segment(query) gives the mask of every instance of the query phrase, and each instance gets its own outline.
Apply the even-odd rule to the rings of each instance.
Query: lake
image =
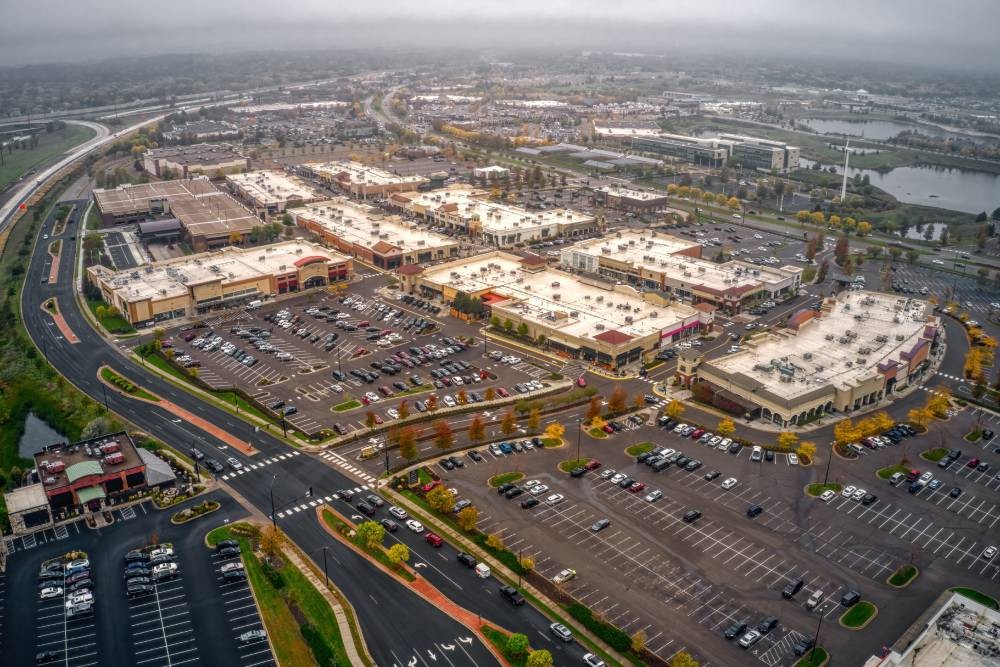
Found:
[[[21,457],[32,458],[34,454],[49,445],[67,441],[66,437],[53,429],[48,424],[33,413],[29,413],[26,419],[24,432],[18,443],[18,451]]]
[[[820,133],[863,137],[874,140],[886,140],[906,130],[915,130],[929,136],[941,138],[962,138],[969,139],[974,137],[955,133],[933,127],[888,120],[857,120],[804,118],[797,121]]]
[[[885,173],[864,169],[849,168],[849,175],[853,178],[854,174],[868,175],[871,184],[891,194],[901,202],[942,208],[970,213],[989,212],[1000,206],[1000,174],[925,166],[899,167]],[[800,161],[803,168],[809,167],[814,163],[804,159]],[[837,172],[842,174],[842,166],[836,166]]]

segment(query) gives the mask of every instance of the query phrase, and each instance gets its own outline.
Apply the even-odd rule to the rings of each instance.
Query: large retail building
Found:
[[[487,200],[485,192],[465,186],[458,185],[443,189],[419,193],[415,192],[394,194],[389,200],[390,204],[420,219],[469,236],[495,248],[504,248],[563,237],[571,238],[594,234],[600,229],[594,216],[563,208],[535,211],[531,211],[515,205]]]
[[[422,226],[394,215],[387,215],[378,208],[345,198],[338,198],[288,210],[299,226],[315,234],[319,239],[343,252],[381,269],[390,270],[407,265],[428,263],[455,257],[459,252],[459,243],[450,237],[431,231]]]
[[[353,268],[351,258],[329,250],[317,244],[301,241],[287,241],[266,246],[249,248],[228,247],[221,250],[157,262],[135,270],[113,271],[99,264],[88,268],[89,280],[100,289],[105,301],[116,307],[133,326],[142,327],[180,317],[193,316],[283,294],[350,280]]]
[[[301,168],[323,181],[334,185],[344,192],[363,199],[374,197],[388,197],[391,193],[415,191],[429,183],[427,178],[417,175],[404,176],[395,174],[386,170],[351,161],[314,163],[302,164]]]
[[[751,337],[740,352],[711,360],[681,359],[679,379],[687,385],[705,383],[715,405],[761,418],[782,426],[806,423],[830,413],[848,413],[866,409],[923,377],[930,363],[929,356],[936,345],[939,323],[928,302],[896,295],[863,291],[846,291],[825,300],[819,310],[805,309],[791,315],[785,328]]]
[[[509,321],[514,332],[523,324],[525,337],[569,358],[577,358],[614,370],[653,357],[661,347],[700,333],[712,326],[713,311],[669,302],[652,293],[643,294],[628,285],[617,285],[549,268],[543,258],[536,256],[523,257],[502,251],[491,252],[430,267],[408,266],[398,271],[403,291],[413,294],[440,297],[451,303],[460,292],[480,299],[491,313],[502,321]]]
[[[601,238],[582,241],[563,249],[560,260],[563,267],[585,273],[597,274],[605,279],[625,283],[638,289],[662,292],[666,296],[695,304],[707,303],[726,313],[735,314],[752,304],[762,300],[783,298],[797,293],[800,286],[802,269],[794,266],[769,267],[733,260],[721,264],[701,258],[702,248],[700,244],[667,234],[653,231],[621,230]]]

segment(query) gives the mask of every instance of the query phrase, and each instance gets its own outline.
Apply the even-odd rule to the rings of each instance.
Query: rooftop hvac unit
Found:
[[[551,284],[551,287],[556,288],[558,288],[560,285],[561,284],[557,281],[553,281]]]
[[[559,294],[553,294],[552,296],[553,300],[557,301],[561,300],[561,295]]]
[[[107,465],[115,465],[123,463],[125,458],[123,453],[117,452],[104,457],[103,463]]]
[[[601,331],[603,331],[605,329],[605,325],[602,323],[597,323],[595,326],[596,330]]]
[[[845,365],[848,368],[852,368],[854,364],[855,363],[851,361],[847,361],[846,360]]]
[[[834,340],[835,336],[834,334],[830,333],[831,334],[826,334],[825,338],[827,341],[831,341]]]
[[[699,273],[703,273],[706,271],[706,267],[700,266],[698,268]]]
[[[604,298],[604,296],[603,295],[599,295],[595,298],[598,303],[603,302]]]
[[[803,358],[807,360],[811,360],[813,356],[812,352],[806,352],[803,354]]]
[[[906,336],[902,334],[897,334],[895,338],[897,342],[901,342],[905,340]]]
[[[633,323],[634,319],[632,316],[627,316],[624,318],[626,323],[631,324]]]

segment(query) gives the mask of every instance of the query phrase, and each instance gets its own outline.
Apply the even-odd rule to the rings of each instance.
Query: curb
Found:
[[[845,625],[842,620],[846,615],[850,613],[850,609],[844,612],[838,619],[838,625],[850,631],[859,631],[863,630],[879,616],[879,609],[874,603],[867,601],[862,602],[868,602],[872,607],[874,611],[868,619],[859,626],[853,627]]]

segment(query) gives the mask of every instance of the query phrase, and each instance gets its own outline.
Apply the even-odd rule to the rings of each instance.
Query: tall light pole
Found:
[[[329,582],[327,566],[327,553],[328,547],[323,545],[322,549],[323,553],[323,562],[325,582],[325,586],[329,589]]]
[[[270,499],[271,511],[272,526],[276,529],[276,518],[274,500],[273,491],[273,487],[277,477],[279,473],[275,473],[272,477],[269,487],[269,495]]]

